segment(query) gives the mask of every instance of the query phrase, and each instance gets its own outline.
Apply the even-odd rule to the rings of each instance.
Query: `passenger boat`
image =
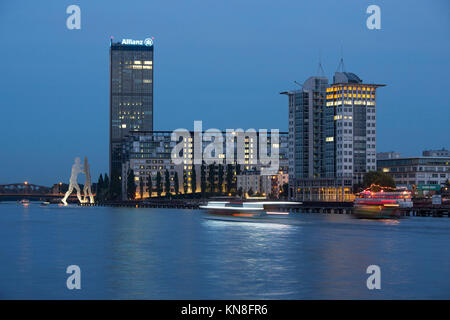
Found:
[[[302,203],[296,202],[289,202],[267,201],[256,202],[234,201],[210,201],[205,205],[199,207],[206,210],[206,218],[215,220],[238,221],[253,221],[262,219],[281,218],[289,216],[289,212],[286,208],[290,205],[297,205]]]
[[[400,218],[400,208],[411,208],[413,205],[411,198],[411,193],[408,191],[404,191],[386,192],[382,190],[378,192],[374,192],[369,190],[365,190],[358,194],[354,201],[354,215],[359,218],[378,219]]]

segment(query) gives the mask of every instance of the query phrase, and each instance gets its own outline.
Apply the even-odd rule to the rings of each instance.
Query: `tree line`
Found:
[[[212,163],[208,165],[203,162],[200,168],[200,178],[199,193],[197,186],[197,174],[195,166],[193,166],[189,176],[189,171],[183,169],[183,175],[181,181],[181,187],[184,194],[188,195],[205,197],[226,195],[230,195],[242,197],[244,194],[243,188],[237,188],[237,181],[236,176],[242,173],[241,166],[229,164],[225,165]],[[156,176],[148,174],[145,179],[136,177],[133,169],[129,169],[127,173],[125,192],[129,200],[140,198],[146,193],[145,190],[147,185],[147,195],[152,196],[155,194],[160,198],[164,192],[165,197],[177,196],[181,194],[180,184],[178,172],[174,172],[172,180],[170,173],[167,169],[163,171],[157,171]],[[114,172],[111,178],[106,174],[100,174],[97,185],[97,200],[102,201],[121,200],[122,186],[119,174]],[[286,198],[288,188],[287,184],[282,186],[282,191],[280,197]],[[250,195],[259,195],[251,189],[246,192]]]

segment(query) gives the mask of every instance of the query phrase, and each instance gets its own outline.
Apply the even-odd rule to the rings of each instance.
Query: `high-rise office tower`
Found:
[[[324,118],[323,107],[325,103],[325,97],[328,80],[326,77],[310,77],[303,85],[301,90],[290,91],[281,93],[288,95],[289,99],[289,180],[300,179],[319,178],[323,176],[325,172],[323,164],[324,158],[324,144],[320,142],[324,140]]]
[[[123,39],[121,42],[114,43],[111,39],[110,50],[110,171],[110,176],[115,172],[120,175],[121,170],[122,140],[131,131],[146,130],[150,131],[153,130],[153,66],[154,50],[152,37],[142,40]]]
[[[376,171],[376,89],[385,85],[373,84],[365,84],[357,75],[347,72],[335,72],[333,84],[327,89],[326,104],[326,120],[327,126],[325,144],[325,159],[327,176],[341,178],[351,179],[353,184],[361,183],[365,172]]]
[[[341,72],[335,72],[333,84],[329,85],[326,77],[310,77],[304,84],[301,90],[281,92],[289,96],[289,184],[291,197],[300,200],[340,201],[351,199],[352,187],[356,184],[361,183],[365,172],[376,170],[376,88],[384,85],[370,84],[364,84],[360,78],[353,73]]]

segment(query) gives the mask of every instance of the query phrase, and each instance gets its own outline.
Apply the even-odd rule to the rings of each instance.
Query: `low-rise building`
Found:
[[[281,171],[276,175],[272,176],[272,196],[278,198],[283,191],[283,187],[284,185],[288,185],[289,181],[289,174],[282,171]]]
[[[450,179],[450,157],[411,157],[409,158],[387,159],[377,161],[378,170],[390,174],[393,178],[397,186],[403,186],[420,191],[439,190],[441,185]]]
[[[263,175],[258,171],[245,171],[241,174],[236,176],[237,182],[237,188],[242,190],[243,194],[248,194],[250,189],[252,194],[256,193],[260,194],[268,198],[278,198],[280,194],[283,190],[283,185],[288,184],[289,174],[285,172],[280,171],[277,175]]]
[[[422,152],[422,155],[425,157],[450,157],[450,151],[445,149],[445,148],[440,149],[442,150],[426,150]]]
[[[401,157],[401,153],[397,152],[389,151],[391,152],[380,152],[376,154],[376,159],[379,160],[395,159],[399,159]]]
[[[263,175],[258,171],[247,171],[242,174],[236,176],[237,182],[237,189],[242,190],[243,194],[247,194],[250,196],[253,194],[260,194],[264,196],[269,196],[272,192],[272,176],[268,175]]]

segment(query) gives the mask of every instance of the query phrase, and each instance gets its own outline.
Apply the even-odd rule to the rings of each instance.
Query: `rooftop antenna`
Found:
[[[322,65],[321,58],[321,54],[319,54],[319,61],[317,73],[320,76],[325,77],[325,73]]]
[[[341,56],[339,64],[336,72],[345,72],[345,67],[343,57],[343,47],[341,43]]]
[[[294,80],[294,83],[298,85],[303,88],[303,85]]]

